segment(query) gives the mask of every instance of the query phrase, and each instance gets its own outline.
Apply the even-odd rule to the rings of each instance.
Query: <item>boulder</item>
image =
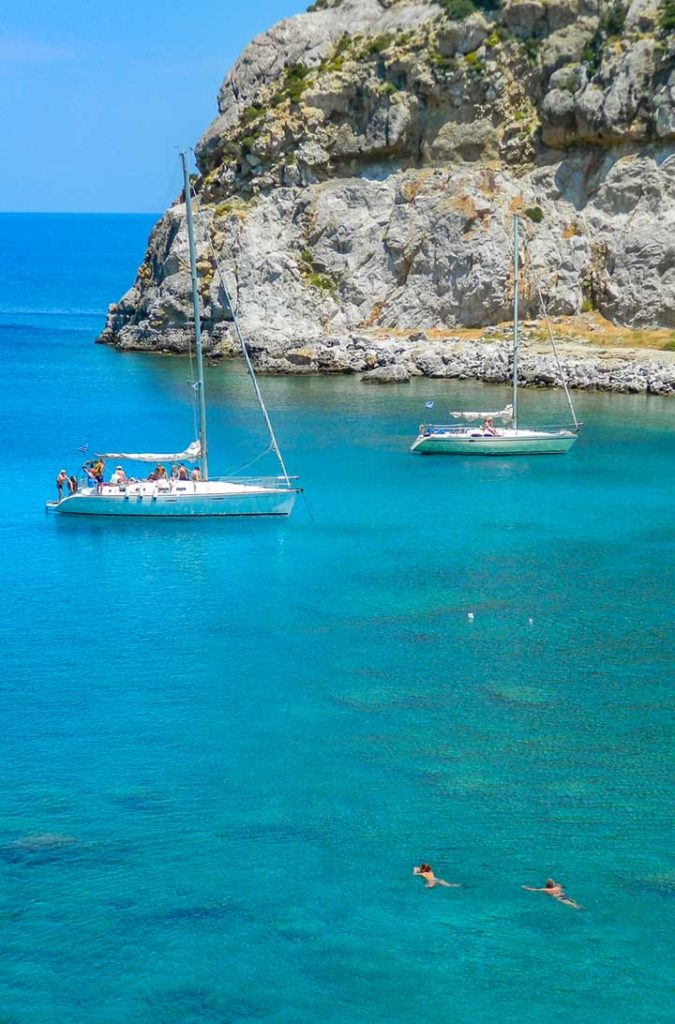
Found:
[[[406,383],[410,381],[410,373],[403,365],[393,365],[378,367],[365,373],[361,378],[362,382],[368,384],[377,384]]]

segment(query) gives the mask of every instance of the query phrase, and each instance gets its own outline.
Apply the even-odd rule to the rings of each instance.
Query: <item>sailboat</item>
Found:
[[[538,284],[537,288],[573,423],[571,428],[558,427],[538,429],[519,427],[519,401],[518,368],[519,344],[519,217],[514,215],[514,293],[512,403],[495,412],[466,411],[452,412],[453,420],[464,420],[464,424],[422,424],[410,452],[421,454],[484,455],[488,456],[509,455],[565,454],[577,440],[580,425],[577,419]],[[505,426],[495,426],[494,420],[501,421]]]
[[[280,475],[269,478],[209,477],[204,378],[196,252],[187,152],[181,152],[191,273],[197,379],[193,383],[197,404],[199,437],[181,452],[157,453],[104,452],[97,455],[98,459],[157,464],[186,462],[196,467],[189,473],[185,468],[178,478],[159,478],[155,472],[145,479],[127,478],[114,472],[109,482],[88,480],[75,491],[55,501],[47,501],[47,510],[65,515],[97,515],[152,518],[204,516],[289,516],[299,490],[289,475],[273,429],[222,273],[222,286],[233,317],[234,326],[269,436],[269,450],[275,454],[280,467]]]

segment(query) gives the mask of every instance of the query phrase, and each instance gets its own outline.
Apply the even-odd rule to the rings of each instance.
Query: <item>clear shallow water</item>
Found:
[[[654,1024],[672,1020],[672,983],[668,970],[675,887],[670,810],[673,523],[672,451],[675,409],[668,401],[638,397],[578,396],[583,438],[566,458],[481,461],[412,458],[406,452],[426,402],[487,406],[506,397],[501,389],[429,380],[377,391],[350,379],[262,380],[291,470],[300,474],[308,496],[288,522],[85,523],[46,518],[42,508],[60,466],[77,467],[79,443],[181,447],[191,435],[183,361],[117,354],[92,344],[106,306],[129,285],[152,223],[148,217],[0,217],[0,346],[5,383],[0,425],[8,441],[0,529],[4,575],[0,837],[0,1020],[28,1024],[274,1022],[521,1024]],[[234,469],[261,449],[262,435],[247,379],[235,363],[209,370],[213,469]],[[582,914],[520,889],[520,883],[541,884],[552,873],[586,908]],[[423,858],[464,889],[426,891],[409,873]],[[551,422],[561,405],[557,394],[524,393],[523,407]]]

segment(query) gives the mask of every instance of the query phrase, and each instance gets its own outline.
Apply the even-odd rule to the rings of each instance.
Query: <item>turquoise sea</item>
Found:
[[[347,378],[261,380],[291,469],[306,491],[290,521],[85,522],[44,515],[58,469],[80,465],[78,446],[180,448],[192,438],[184,360],[117,353],[93,344],[107,305],[129,286],[143,254],[150,216],[0,216],[0,347],[4,385],[0,421],[4,445],[0,530],[3,576],[0,777],[0,1024],[374,1024],[670,1024],[673,1018],[672,952],[675,882],[671,812],[675,403],[657,398],[579,395],[582,440],[565,458],[487,460],[414,458],[406,450],[432,398],[436,417],[453,405],[501,406],[504,389],[431,379],[376,390]],[[212,470],[227,471],[250,459],[265,443],[249,382],[237,363],[208,369]],[[549,423],[561,409],[558,393],[525,392],[522,409]],[[585,908],[578,912],[519,886],[542,884],[552,874]],[[426,890],[410,871],[423,860],[463,888]]]

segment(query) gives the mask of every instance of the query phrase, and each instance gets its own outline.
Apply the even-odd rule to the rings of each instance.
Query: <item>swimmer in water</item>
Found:
[[[413,874],[424,878],[427,887],[430,888],[437,886],[448,887],[460,887],[461,883],[449,883],[443,879],[437,878],[429,864],[424,863],[413,868]]]
[[[549,878],[545,886],[540,888],[523,885],[522,888],[531,892],[542,892],[551,896],[559,902],[577,909],[582,909],[578,903],[567,896],[564,891],[562,885]]]

